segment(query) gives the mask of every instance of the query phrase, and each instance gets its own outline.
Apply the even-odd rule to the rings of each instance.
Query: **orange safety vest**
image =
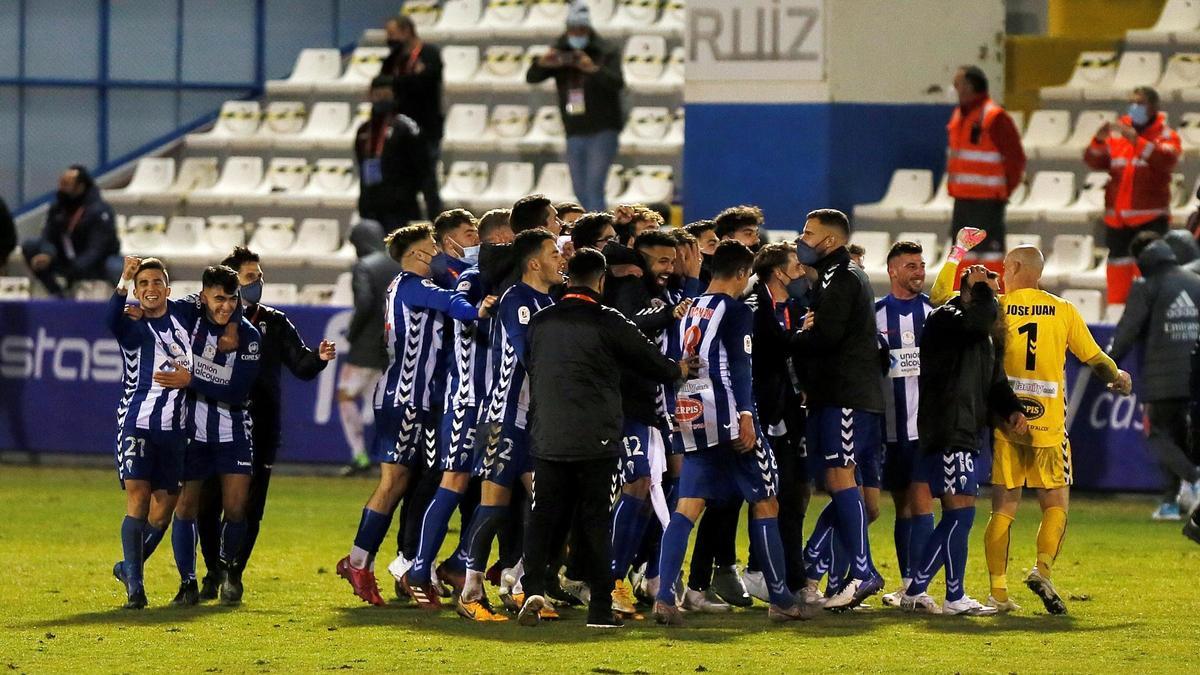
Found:
[[[1180,154],[1180,140],[1178,134],[1168,126],[1165,113],[1160,112],[1155,119],[1142,130],[1134,143],[1113,131],[1102,143],[1093,141],[1085,152],[1085,160],[1102,161],[1107,153],[1110,180],[1106,190],[1105,224],[1113,228],[1136,227],[1158,218],[1170,216],[1171,171]],[[1148,161],[1156,151],[1173,155],[1173,159],[1153,164]],[[1120,118],[1121,123],[1132,126],[1132,120],[1126,115]]]
[[[990,130],[993,123],[1005,111],[988,97],[982,103],[963,116],[961,108],[956,106],[947,128],[949,149],[947,166],[949,195],[957,199],[1006,200],[1009,194],[1003,156],[992,140]]]

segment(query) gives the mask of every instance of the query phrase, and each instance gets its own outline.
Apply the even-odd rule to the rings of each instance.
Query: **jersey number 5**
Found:
[[[1025,361],[1025,369],[1033,372],[1036,368],[1036,353],[1038,328],[1037,324],[1032,322],[1022,325],[1017,332],[1026,336],[1027,340],[1027,345]]]

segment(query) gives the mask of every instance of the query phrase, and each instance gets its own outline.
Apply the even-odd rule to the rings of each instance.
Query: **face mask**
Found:
[[[795,299],[802,299],[806,298],[809,291],[810,285],[806,274],[801,276],[789,282],[786,287],[788,296]]]
[[[56,191],[56,198],[59,203],[65,205],[76,205],[81,201],[82,197],[80,196],[76,196],[64,191]]]
[[[463,249],[463,254],[461,258],[462,261],[470,265],[475,265],[478,263],[481,245],[475,245],[477,246],[465,247]]]
[[[250,284],[241,286],[240,291],[241,297],[244,302],[248,304],[257,304],[261,300],[264,283],[262,278]]]
[[[401,50],[401,51],[405,50],[407,46],[407,42],[402,40],[387,40],[386,43],[389,49],[394,50]]]
[[[1134,103],[1129,106],[1128,111],[1132,124],[1136,127],[1141,127],[1146,125],[1149,121],[1149,114],[1146,105]]]
[[[589,45],[589,36],[585,35],[567,35],[567,45],[573,50],[583,50]]]
[[[376,101],[372,103],[372,117],[381,117],[392,112],[394,105],[393,101],[387,100],[382,101]]]
[[[800,263],[807,266],[811,266],[821,259],[821,254],[814,248],[801,239],[796,239],[796,250],[798,259]]]

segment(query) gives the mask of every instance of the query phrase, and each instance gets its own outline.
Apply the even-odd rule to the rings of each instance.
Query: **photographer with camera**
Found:
[[[553,77],[556,83],[559,106],[566,134],[566,161],[570,170],[574,190],[585,211],[605,211],[605,185],[609,171],[618,150],[618,135],[624,124],[620,95],[624,85],[619,47],[601,38],[591,26],[590,12],[585,0],[573,0],[566,22],[566,30],[549,51],[531,64],[526,76],[527,83],[537,84]]]

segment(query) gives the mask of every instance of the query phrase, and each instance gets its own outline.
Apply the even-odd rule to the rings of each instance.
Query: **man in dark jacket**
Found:
[[[255,545],[263,516],[272,469],[280,445],[282,428],[281,367],[286,366],[293,375],[306,381],[316,378],[336,355],[334,343],[323,339],[316,349],[309,349],[285,313],[277,309],[261,304],[263,277],[259,256],[248,248],[237,246],[221,263],[238,272],[243,315],[261,334],[258,355],[260,361],[258,373],[250,390],[248,409],[252,415],[253,467],[246,512],[247,528],[240,553],[230,562],[231,571],[223,569],[220,556],[222,484],[219,476],[210,477],[203,485],[197,523],[201,548],[207,571],[201,586],[201,599],[215,599],[224,572],[232,571],[240,578]]]
[[[821,515],[809,545],[835,533],[853,563],[845,586],[825,602],[827,608],[853,607],[882,588],[883,580],[872,563],[867,535],[868,519],[859,485],[878,488],[880,484],[879,454],[884,403],[881,385],[882,357],[876,324],[873,292],[867,274],[851,261],[846,247],[849,239],[849,222],[845,214],[830,208],[809,213],[796,249],[800,263],[814,268],[817,274],[810,311],[801,330],[791,340],[793,352],[804,364],[809,419],[806,431],[809,450],[818,453],[824,469],[823,481],[833,500]]]
[[[397,103],[397,112],[414,120],[421,131],[421,138],[425,141],[428,162],[421,190],[425,203],[427,220],[433,221],[443,208],[439,192],[436,167],[441,155],[441,145],[444,131],[443,94],[443,63],[439,47],[425,42],[419,37],[415,24],[409,16],[402,15],[386,21],[387,45],[391,50],[381,66],[381,74],[391,77]]]
[[[360,125],[355,134],[354,152],[360,180],[359,211],[361,218],[376,220],[389,232],[421,217],[416,194],[421,191],[433,169],[429,162],[427,142],[418,123],[410,117],[400,112],[402,100],[395,98],[403,92],[393,92],[390,78],[380,75],[372,81],[370,92],[372,110],[370,119]]]
[[[612,612],[611,601],[609,490],[614,460],[620,452],[622,408],[620,385],[611,375],[623,369],[631,369],[651,380],[664,383],[687,376],[688,364],[669,359],[619,312],[602,304],[606,264],[602,254],[589,248],[576,253],[567,266],[570,284],[561,301],[535,314],[529,325],[529,363],[534,489],[524,549],[526,600],[519,617],[522,625],[535,625],[546,602],[544,597],[546,566],[556,549],[556,535],[565,529],[573,509],[577,509],[590,568],[591,601],[588,614],[588,626],[611,627],[622,625]]]
[[[1149,446],[1162,468],[1166,480],[1161,502],[1152,516],[1154,520],[1179,520],[1182,508],[1186,511],[1196,504],[1196,488],[1200,487],[1200,468],[1187,456],[1188,438],[1187,416],[1190,396],[1191,353],[1200,334],[1200,277],[1180,268],[1170,245],[1155,232],[1143,232],[1135,237],[1130,249],[1135,257],[1142,276],[1136,279],[1130,289],[1127,304],[1107,351],[1110,357],[1118,362],[1137,346],[1141,345],[1140,398],[1146,412],[1145,428]]]
[[[101,197],[99,189],[83,166],[73,165],[61,174],[55,200],[50,207],[42,235],[22,242],[22,251],[30,269],[51,295],[61,297],[65,292],[57,277],[65,278],[68,288],[80,280],[99,279],[115,283],[120,277],[123,265],[113,209]]]
[[[1000,419],[1016,433],[1025,433],[1027,426],[1020,401],[1012,390],[1002,364],[1004,324],[998,324],[999,310],[995,296],[999,276],[976,264],[963,275],[960,286],[965,292],[931,313],[924,323],[920,345],[918,428],[920,451],[910,492],[913,514],[919,516],[932,513],[932,497],[942,498],[942,519],[929,538],[900,604],[905,610],[977,616],[996,614],[997,607],[984,605],[965,594],[964,581],[969,535],[974,519],[978,484],[974,465],[981,448],[981,433],[993,419]],[[926,591],[930,581],[945,560],[946,600],[941,608]]]
[[[606,209],[605,184],[618,148],[618,135],[625,123],[620,94],[624,87],[620,47],[601,38],[591,26],[590,13],[586,2],[575,0],[569,10],[565,33],[561,35],[549,51],[531,64],[526,75],[527,83],[536,84],[554,77],[558,100],[567,139],[566,158],[571,174],[574,191],[586,211],[597,213]]]

